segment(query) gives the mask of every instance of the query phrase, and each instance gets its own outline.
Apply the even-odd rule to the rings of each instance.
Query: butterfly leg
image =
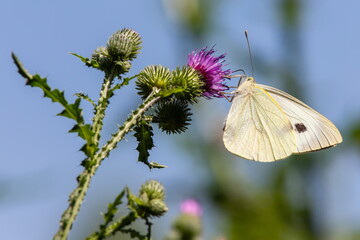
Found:
[[[229,101],[227,102],[232,102],[232,101],[234,97],[234,96],[233,92],[227,93],[229,92],[220,92],[221,95],[227,100]],[[228,96],[229,95],[231,96]]]

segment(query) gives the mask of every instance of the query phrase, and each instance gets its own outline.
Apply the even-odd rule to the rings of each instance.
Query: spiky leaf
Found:
[[[81,98],[77,98],[73,104],[66,104],[66,106],[64,106],[64,110],[57,115],[69,118],[74,120],[79,123],[83,123],[82,110],[80,107]]]
[[[91,125],[90,124],[80,125],[76,124],[73,128],[68,131],[70,132],[79,134],[77,135],[86,140],[86,143],[80,150],[84,152],[86,156],[90,157],[94,155],[97,150],[97,148],[94,143],[93,145],[92,139],[93,133],[91,129]]]
[[[48,84],[46,78],[41,78],[38,74],[32,75],[25,69],[19,60],[13,52],[12,54],[13,60],[18,68],[18,72],[26,79],[26,84],[32,87],[36,87],[40,88],[43,92],[45,97],[49,98],[53,102],[57,102],[65,109],[57,115],[65,117],[75,120],[77,124],[69,131],[72,132],[77,132],[80,137],[87,141],[85,151],[86,156],[87,155],[93,152],[91,145],[92,139],[91,137],[93,134],[89,125],[88,124],[84,124],[84,120],[82,114],[82,110],[80,107],[81,98],[76,99],[74,103],[69,104],[64,95],[64,92],[57,89],[52,89]]]
[[[132,229],[124,229],[120,231],[123,233],[127,233],[131,235],[129,236],[133,239],[146,240],[148,239],[148,237],[140,233],[136,230]]]
[[[76,96],[87,101],[91,103],[94,108],[96,107],[96,105],[94,101],[86,94],[82,93],[75,93],[77,94],[73,94]]]
[[[99,63],[95,60],[92,59],[91,61],[89,58],[86,58],[80,55],[73,53],[69,53],[77,57],[83,62],[84,62],[86,66],[90,67],[97,68],[99,69],[100,67]]]
[[[149,152],[154,146],[152,138],[153,137],[152,126],[148,123],[144,121],[139,121],[136,127],[134,128],[135,132],[134,136],[135,136],[138,142],[138,145],[136,149],[138,150],[139,154],[138,161],[145,163],[150,169],[152,167],[151,166],[149,162],[148,163]]]
[[[105,229],[108,224],[112,221],[115,215],[118,210],[118,206],[123,203],[122,199],[125,194],[125,188],[124,190],[120,192],[113,202],[108,205],[108,207],[107,212],[103,215],[104,221],[104,225],[103,223],[100,227],[101,229]]]

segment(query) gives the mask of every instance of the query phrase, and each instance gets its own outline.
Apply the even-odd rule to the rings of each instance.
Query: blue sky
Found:
[[[83,156],[78,150],[82,143],[72,134],[65,133],[71,128],[71,121],[57,116],[60,107],[43,98],[40,90],[27,87],[17,73],[10,56],[11,51],[15,52],[28,70],[46,77],[52,87],[64,90],[70,99],[74,93],[85,92],[96,99],[102,80],[101,72],[84,67],[80,61],[67,53],[74,52],[88,57],[98,46],[104,45],[111,34],[120,28],[129,27],[139,32],[143,40],[143,48],[140,55],[134,62],[130,74],[134,74],[149,64],[161,64],[170,68],[185,64],[187,54],[196,48],[215,45],[219,53],[226,52],[230,69],[244,68],[250,72],[248,55],[240,57],[242,66],[238,66],[238,46],[246,47],[243,32],[246,28],[250,33],[250,38],[253,52],[264,55],[270,61],[280,59],[279,29],[273,1],[239,1],[233,0],[223,1],[214,12],[213,33],[201,46],[182,45],[185,37],[176,24],[166,13],[161,1],[140,0],[136,1],[61,1],[53,2],[36,0],[32,1],[14,0],[2,2],[0,20],[1,40],[0,49],[0,105],[3,110],[0,127],[0,149],[2,166],[0,170],[0,218],[1,234],[4,239],[50,239],[57,229],[59,217],[67,204],[67,196],[75,186],[75,178],[82,169],[79,165]],[[307,1],[301,27],[304,68],[301,74],[301,84],[305,90],[306,102],[330,119],[344,132],[354,120],[360,117],[359,75],[358,71],[360,52],[359,2],[354,0],[343,3],[335,0]],[[194,166],[188,153],[180,151],[171,137],[161,133],[155,137],[156,147],[151,158],[171,167],[165,170],[149,172],[146,167],[136,163],[135,143],[131,136],[106,160],[93,180],[88,196],[71,235],[74,240],[85,236],[81,229],[95,227],[88,219],[99,218],[99,210],[117,194],[127,183],[135,192],[145,180],[153,178],[160,180],[167,188],[171,210],[161,223],[166,227],[178,210],[177,205],[190,191],[187,186],[198,184],[202,176],[186,177]],[[328,210],[325,215],[324,229],[335,225],[344,225],[345,230],[352,225],[359,226],[360,178],[359,155],[349,148],[349,141],[344,138],[344,143],[332,151],[332,158],[318,177],[326,188],[324,199]],[[114,98],[106,120],[104,135],[108,135],[116,129],[116,123],[121,124],[128,112],[141,102],[132,86]],[[213,125],[206,120],[220,113],[224,118],[230,103],[220,100],[201,102],[210,115],[204,110],[195,119],[204,124],[203,129],[221,130],[221,126]],[[276,87],[276,81],[259,75],[258,82]],[[90,121],[91,107],[85,105],[85,119]],[[245,163],[248,168],[257,168],[253,163]],[[212,107],[214,103],[217,107],[215,113]],[[339,203],[349,207],[339,208]],[[181,195],[174,188],[183,190]]]

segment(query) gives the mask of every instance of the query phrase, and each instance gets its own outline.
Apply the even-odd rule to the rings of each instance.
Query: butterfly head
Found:
[[[241,75],[238,85],[238,87],[247,82],[255,82],[255,79],[252,77],[248,77],[250,76],[243,75],[242,77]]]

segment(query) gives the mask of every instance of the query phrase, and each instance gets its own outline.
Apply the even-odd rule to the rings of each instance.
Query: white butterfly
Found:
[[[331,147],[343,141],[340,133],[333,123],[310,107],[294,97],[278,89],[256,83],[254,77],[242,76],[238,88],[233,93],[232,104],[227,118],[225,122],[223,140],[226,148],[234,154],[247,159],[263,162],[268,162],[282,159],[296,153],[301,153],[315,151]]]

